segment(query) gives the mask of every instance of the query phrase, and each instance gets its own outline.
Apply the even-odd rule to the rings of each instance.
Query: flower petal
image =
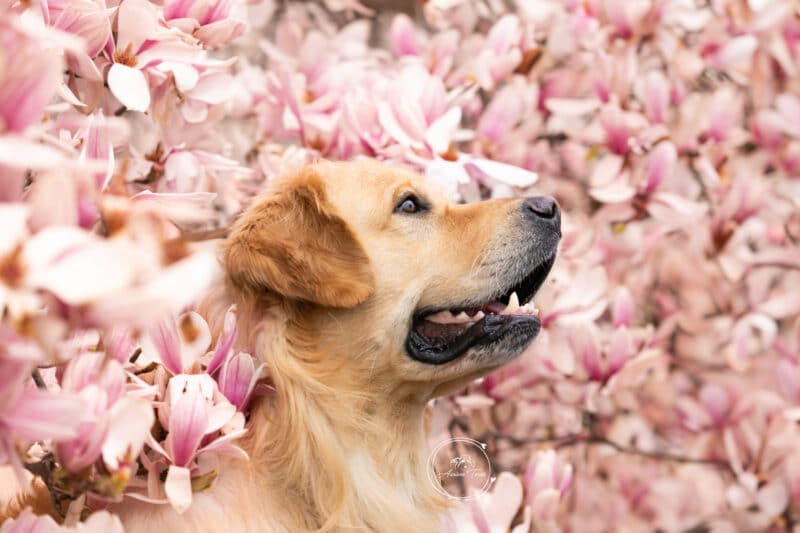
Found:
[[[131,460],[138,456],[154,421],[154,415],[151,403],[143,399],[127,396],[116,402],[109,413],[110,423],[105,441],[102,447],[102,456],[107,467],[113,471],[118,468],[120,460]]]
[[[191,474],[189,469],[173,465],[169,467],[164,487],[166,495],[171,505],[177,512],[182,514],[191,506],[192,500]]]
[[[512,165],[480,158],[470,159],[464,166],[466,170],[472,174],[476,173],[480,176],[489,178],[511,186],[520,187],[528,187],[534,184],[538,179],[538,175],[534,172]]]
[[[144,75],[141,71],[123,64],[115,63],[109,70],[107,78],[108,85],[113,95],[125,106],[130,110],[144,112],[149,108],[151,98],[148,83]]]
[[[119,5],[118,16],[118,30],[116,42],[116,49],[123,51],[130,47],[132,54],[137,53],[145,41],[158,32],[158,15],[152,3],[146,0],[125,0]]]
[[[170,453],[173,463],[179,466],[185,466],[190,463],[196,453],[209,424],[208,404],[199,391],[193,387],[183,393],[171,407],[167,440],[167,449]]]
[[[174,78],[177,89],[183,92],[193,89],[198,84],[199,76],[197,69],[190,65],[183,63],[164,61],[157,65],[157,70],[164,72],[171,72]]]
[[[219,367],[226,361],[230,354],[237,335],[237,325],[236,306],[232,305],[227,311],[224,320],[223,329],[222,334],[218,337],[212,357],[208,364],[207,369],[207,374],[214,374]]]
[[[160,361],[168,370],[174,374],[180,374],[183,370],[183,360],[181,350],[181,346],[176,328],[172,319],[165,319],[158,323],[149,334],[149,338],[158,354]]]

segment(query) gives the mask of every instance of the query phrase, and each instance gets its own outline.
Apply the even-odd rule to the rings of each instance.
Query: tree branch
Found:
[[[583,443],[589,445],[607,445],[619,453],[637,456],[652,460],[688,464],[697,464],[721,469],[733,475],[733,470],[727,462],[720,460],[688,457],[667,452],[653,451],[647,451],[632,447],[625,446],[611,440],[604,436],[587,432],[582,432],[560,436],[529,439],[520,439],[505,435],[493,435],[485,434],[477,439],[481,441],[492,440],[504,440],[517,447],[529,445],[550,444],[557,448],[572,446]]]

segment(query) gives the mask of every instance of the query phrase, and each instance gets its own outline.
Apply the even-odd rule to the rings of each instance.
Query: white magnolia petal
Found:
[[[130,45],[130,51],[135,54],[146,40],[158,32],[158,15],[153,4],[146,0],[125,0],[119,5],[117,20],[118,20],[117,51],[125,51]]]
[[[196,68],[188,64],[169,61],[164,61],[155,68],[162,72],[171,72],[174,78],[176,87],[183,92],[189,91],[197,85],[199,78],[199,74]]]
[[[164,487],[168,499],[171,505],[177,512],[182,514],[191,506],[192,500],[191,474],[189,468],[179,467],[174,465],[169,467]]]
[[[140,326],[152,324],[154,320],[167,314],[177,312],[196,299],[214,280],[219,274],[219,265],[213,252],[198,252],[173,264],[144,285],[136,287],[97,303],[88,312],[89,316],[98,323],[111,325],[122,322]]]
[[[528,187],[534,184],[538,179],[538,175],[534,172],[512,165],[480,158],[475,158],[468,161],[465,166],[468,172],[474,172],[490,179],[516,187]]]
[[[127,457],[132,458],[137,457],[149,433],[154,420],[153,408],[149,401],[128,396],[123,398],[116,402],[110,411],[109,416],[111,421],[106,439],[102,447],[102,456],[107,467],[112,470],[118,468],[119,460]]]
[[[236,86],[233,82],[233,78],[227,73],[215,73],[205,75],[199,79],[195,88],[188,94],[192,98],[211,105],[226,102],[234,96],[236,90]]]
[[[211,341],[211,333],[207,323],[197,312],[187,312],[179,317],[177,322],[184,368],[189,368],[197,360],[208,351]]]
[[[148,83],[144,75],[141,71],[126,65],[116,63],[109,69],[107,80],[110,89],[113,95],[124,105],[130,110],[143,112],[147,110],[150,104],[151,97]]]
[[[441,154],[448,151],[452,138],[461,121],[462,114],[460,108],[454,107],[446,113],[435,120],[428,128],[425,135],[425,140],[431,148],[434,154]]]
[[[788,504],[790,500],[790,496],[784,483],[780,478],[770,482],[760,489],[757,494],[756,500],[762,512],[773,518],[781,515]]]
[[[438,186],[444,191],[447,196],[453,200],[457,200],[459,196],[458,186],[470,183],[470,176],[464,168],[462,164],[441,159],[435,159],[426,165],[425,170],[425,177],[427,181]]]
[[[486,520],[492,531],[507,531],[523,500],[523,487],[519,478],[509,472],[501,472],[495,481],[492,493],[492,501],[490,506],[485,511]]]
[[[0,226],[3,230],[0,234],[0,257],[10,253],[14,248],[27,234],[27,222],[30,212],[29,206],[19,203],[13,204],[4,204],[0,205]]]
[[[198,124],[204,122],[208,117],[208,105],[203,102],[198,100],[188,99],[181,106],[181,114],[186,121],[193,124]]]
[[[134,251],[108,242],[101,241],[72,251],[32,276],[30,280],[31,285],[49,290],[69,305],[79,305],[112,295],[128,286],[134,280],[136,263]]]
[[[39,232],[27,243],[23,252],[23,259],[30,270],[38,270],[46,268],[55,259],[71,249],[81,246],[87,246],[97,239],[90,232],[73,226],[51,226]]]
[[[237,412],[235,406],[230,403],[225,401],[214,405],[209,411],[208,424],[206,428],[206,434],[217,431],[227,424],[234,416]]]
[[[43,144],[32,141],[21,136],[11,135],[0,135],[0,165],[4,165],[15,169],[19,168],[24,169],[39,170],[63,165],[66,160],[66,154],[62,151]]]
[[[77,107],[86,107],[86,104],[80,101],[80,100],[65,83],[62,81],[58,83],[57,90],[57,94],[63,99],[70,104]]]
[[[545,103],[545,107],[553,113],[562,115],[573,116],[585,115],[596,111],[601,105],[601,101],[595,98],[583,99],[557,98],[548,98]]]
[[[391,107],[388,103],[381,101],[378,106],[378,120],[381,126],[387,134],[400,144],[412,147],[421,148],[421,143],[410,136],[399,123]]]
[[[559,502],[559,492],[554,489],[545,489],[536,494],[532,502],[532,512],[535,519],[547,522],[554,519]]]

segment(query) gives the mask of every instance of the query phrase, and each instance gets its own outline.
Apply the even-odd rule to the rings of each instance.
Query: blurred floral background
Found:
[[[35,473],[49,489],[64,525],[27,511],[0,531],[123,531],[118,519],[102,509],[125,496],[188,509],[193,494],[213,485],[221,454],[244,455],[236,440],[246,432],[247,403],[268,391],[269,360],[260,361],[237,346],[234,308],[217,340],[194,307],[220,276],[214,238],[283,168],[319,158],[374,157],[413,166],[459,201],[540,193],[555,195],[564,210],[562,248],[552,276],[535,300],[542,313],[543,333],[523,358],[454,396],[436,401],[432,444],[457,436],[484,442],[496,478],[489,492],[456,506],[442,528],[459,532],[797,532],[800,528],[800,4],[794,0],[432,0],[417,2],[182,0],[0,0],[0,462],[24,481]]]

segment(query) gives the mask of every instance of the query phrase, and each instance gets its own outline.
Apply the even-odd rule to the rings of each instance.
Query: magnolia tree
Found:
[[[800,531],[800,35],[800,8],[793,0],[440,0],[396,5],[406,13],[385,13],[355,0],[278,4],[220,0],[0,0],[0,447],[0,459],[26,484],[33,474],[47,488],[62,523],[25,511],[0,531],[123,531],[108,507],[129,497],[187,510],[194,494],[212,487],[223,454],[247,457],[236,441],[247,431],[248,402],[269,390],[269,354],[258,360],[236,342],[236,309],[230,309],[218,339],[194,307],[220,276],[214,243],[201,237],[222,233],[231,219],[285,167],[313,160],[373,157],[413,166],[459,201],[547,193],[556,197],[564,210],[562,247],[550,280],[537,296],[543,330],[531,349],[514,363],[434,405],[432,443],[467,436],[483,443],[495,476],[488,490],[456,505],[444,529],[459,532],[641,531]]]

